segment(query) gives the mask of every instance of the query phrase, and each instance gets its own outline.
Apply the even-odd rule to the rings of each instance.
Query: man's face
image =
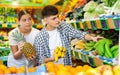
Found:
[[[59,21],[58,15],[50,15],[52,16],[45,17],[45,23],[51,27],[54,27],[55,28],[59,26],[60,20]]]

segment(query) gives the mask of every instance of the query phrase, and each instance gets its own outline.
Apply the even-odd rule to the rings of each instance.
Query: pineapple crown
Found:
[[[12,36],[14,37],[14,41],[15,40],[18,42],[22,41],[25,42],[26,42],[26,41],[23,35],[20,31],[16,30],[15,32],[12,32]]]

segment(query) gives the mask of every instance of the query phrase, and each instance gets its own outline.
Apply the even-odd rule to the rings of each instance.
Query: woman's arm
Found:
[[[45,63],[54,61],[56,59],[52,58],[44,58],[44,61]]]
[[[10,46],[14,57],[16,59],[20,58],[22,55],[22,51],[20,50],[18,50],[18,46],[16,45],[14,46]]]

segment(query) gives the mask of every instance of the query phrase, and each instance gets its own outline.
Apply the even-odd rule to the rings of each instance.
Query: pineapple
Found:
[[[22,41],[25,42],[23,47],[22,50],[23,53],[27,59],[33,55],[36,55],[36,53],[35,49],[30,43],[26,42],[26,41],[23,35],[17,30],[16,31],[12,33],[13,38],[14,36],[14,40],[16,40],[18,42]]]

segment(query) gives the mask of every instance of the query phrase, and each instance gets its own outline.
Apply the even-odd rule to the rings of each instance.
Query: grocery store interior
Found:
[[[119,33],[120,29],[120,0],[0,0],[0,75],[37,75],[87,75],[120,75],[120,51],[119,47],[120,39]],[[70,46],[71,46],[71,50],[72,65],[56,64],[52,62],[44,63],[40,65],[31,67],[27,67],[26,65],[19,67],[19,68],[15,66],[8,67],[8,57],[11,51],[11,49],[9,41],[9,32],[14,29],[18,27],[18,20],[17,15],[20,10],[25,9],[29,11],[32,17],[32,27],[41,31],[45,26],[41,12],[42,9],[48,5],[52,5],[54,6],[58,9],[59,13],[59,20],[64,21],[70,25],[76,30],[80,31],[84,31],[90,34],[95,37],[98,36],[96,35],[106,38],[104,39],[100,39],[96,42],[91,40],[86,41],[86,40],[77,39],[75,38],[71,39]],[[63,57],[58,57],[58,59],[61,58],[65,58]],[[59,51],[60,53],[60,48]]]

